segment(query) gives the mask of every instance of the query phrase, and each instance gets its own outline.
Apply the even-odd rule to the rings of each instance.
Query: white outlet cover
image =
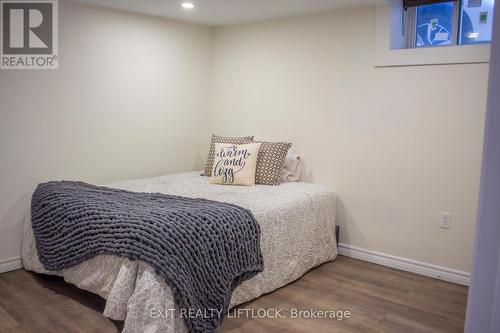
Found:
[[[451,213],[447,212],[440,212],[440,218],[439,222],[440,228],[447,229],[451,229]]]

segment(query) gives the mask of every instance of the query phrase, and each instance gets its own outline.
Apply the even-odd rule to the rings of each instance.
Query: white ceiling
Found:
[[[69,1],[95,5],[160,16],[194,23],[214,26],[244,23],[280,17],[291,16],[306,13],[317,12],[360,5],[383,3],[385,0],[190,0],[195,5],[195,9],[187,10],[182,8],[181,4],[184,0],[71,0]]]

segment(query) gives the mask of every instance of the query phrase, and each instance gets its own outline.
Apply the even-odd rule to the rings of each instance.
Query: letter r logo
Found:
[[[2,26],[3,54],[53,54],[53,3],[47,2],[12,2],[2,2]]]

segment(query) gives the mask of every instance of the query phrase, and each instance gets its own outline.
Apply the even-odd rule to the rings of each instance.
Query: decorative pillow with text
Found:
[[[235,185],[241,185],[250,186],[255,185],[255,177],[257,161],[261,143],[239,144],[215,143],[214,160],[212,173],[212,177],[210,179],[210,183],[214,184]]]
[[[211,140],[211,142],[209,147],[209,151],[203,176],[208,176],[208,177],[212,176],[213,165],[215,154],[215,143],[238,144],[245,144],[253,142],[253,136],[240,137],[226,137],[213,134]]]

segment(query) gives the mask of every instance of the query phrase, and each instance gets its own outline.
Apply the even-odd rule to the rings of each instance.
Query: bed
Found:
[[[337,255],[335,232],[335,196],[333,191],[322,186],[298,182],[285,183],[279,186],[258,186],[248,187],[217,185],[209,184],[207,177],[201,177],[198,172],[186,173],[143,179],[121,181],[105,184],[104,186],[138,192],[155,192],[195,198],[202,198],[235,204],[250,209],[261,227],[261,246],[265,267],[264,271],[243,283],[234,290],[231,300],[231,308],[273,291],[297,279],[313,267],[335,259]],[[124,321],[124,332],[142,332],[147,333],[166,332],[170,333],[187,332],[183,319],[175,316],[168,315],[169,311],[176,308],[170,288],[151,266],[146,263],[112,255],[98,255],[80,264],[58,271],[46,271],[38,259],[31,221],[31,217],[28,213],[25,220],[22,247],[22,261],[25,269],[33,272],[60,276],[77,287],[99,295],[106,300],[104,315],[109,318]]]

